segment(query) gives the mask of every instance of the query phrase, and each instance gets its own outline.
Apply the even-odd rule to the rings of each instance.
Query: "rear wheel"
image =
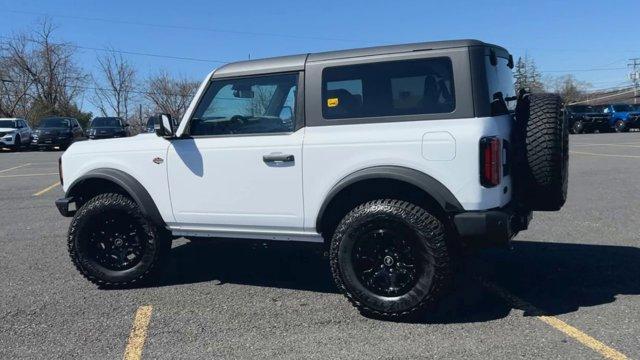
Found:
[[[68,250],[73,263],[83,276],[95,284],[106,287],[126,287],[148,280],[160,266],[170,248],[171,240],[164,230],[159,228],[145,219],[137,205],[130,199],[120,194],[109,193],[96,196],[81,207],[74,217],[70,225],[68,240]]]
[[[347,214],[338,226],[331,241],[330,260],[334,280],[337,286],[355,307],[366,314],[387,318],[404,317],[421,313],[436,303],[449,279],[450,260],[445,241],[445,232],[443,224],[435,217],[420,207],[404,201],[386,199],[368,202],[357,207]]]

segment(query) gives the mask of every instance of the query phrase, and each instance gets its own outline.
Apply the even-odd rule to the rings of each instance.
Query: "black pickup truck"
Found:
[[[606,132],[610,131],[609,120],[610,114],[603,113],[603,111],[596,106],[584,105],[572,105],[565,108],[571,133],[578,134],[585,132],[591,132],[598,130],[601,132]]]

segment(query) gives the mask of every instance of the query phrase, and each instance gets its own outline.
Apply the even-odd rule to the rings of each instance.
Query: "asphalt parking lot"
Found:
[[[60,216],[52,202],[63,193],[58,185],[57,160],[61,152],[0,152],[0,246],[0,358],[136,358],[141,352],[143,358],[481,358],[615,359],[640,358],[640,240],[637,222],[640,202],[640,132],[621,134],[592,134],[571,136],[570,182],[569,201],[560,213],[536,213],[530,230],[517,236],[511,249],[487,250],[465,261],[464,272],[456,280],[456,288],[434,313],[415,323],[384,322],[361,316],[333,287],[325,258],[306,248],[238,242],[191,243],[181,239],[174,243],[171,261],[161,281],[152,287],[125,290],[101,290],[84,280],[73,267],[67,254],[65,237],[69,220]]]

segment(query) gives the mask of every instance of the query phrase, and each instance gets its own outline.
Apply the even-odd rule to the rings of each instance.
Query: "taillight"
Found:
[[[58,166],[59,174],[60,184],[63,185],[63,176],[62,163],[62,159],[61,156],[58,160]]]
[[[480,140],[480,181],[483,186],[488,187],[493,187],[499,185],[501,180],[502,164],[501,158],[502,148],[500,138],[496,137],[485,137]]]

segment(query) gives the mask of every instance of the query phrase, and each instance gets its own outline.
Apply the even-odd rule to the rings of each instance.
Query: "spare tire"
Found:
[[[518,138],[525,142],[522,148],[524,157],[519,179],[522,183],[523,202],[532,210],[541,211],[558,211],[566,201],[568,186],[568,127],[562,111],[562,101],[559,95],[542,93],[544,94],[527,94],[520,97],[516,111],[516,117],[521,133]]]

